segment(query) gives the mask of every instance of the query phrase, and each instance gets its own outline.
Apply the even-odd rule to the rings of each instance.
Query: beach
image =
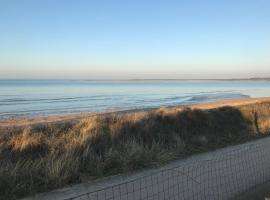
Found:
[[[0,185],[2,191],[6,191],[4,197],[12,199],[32,195],[36,193],[43,192],[73,184],[94,180],[112,175],[163,165],[175,159],[181,159],[196,154],[261,138],[269,135],[270,125],[270,98],[244,98],[246,99],[229,100],[218,102],[196,104],[188,106],[176,106],[142,109],[137,109],[113,112],[88,113],[40,118],[3,120],[0,123],[0,155],[3,161],[0,167],[0,179],[6,180],[7,184]]]
[[[0,6],[1,25],[0,52],[0,199],[11,200],[27,198],[33,199],[41,193],[65,190],[111,177],[128,175],[146,170],[157,169],[156,176],[147,176],[134,182],[128,178],[128,182],[115,182],[114,186],[106,182],[100,182],[102,188],[91,191],[81,188],[69,191],[71,195],[63,196],[59,193],[59,200],[119,200],[144,200],[157,199],[161,200],[184,199],[229,199],[251,187],[270,180],[269,138],[270,134],[270,42],[269,37],[270,1],[197,1],[60,1],[1,1]],[[194,161],[194,165],[178,166],[166,175],[162,169],[174,162],[186,164],[185,159]],[[231,151],[226,158],[223,149]],[[50,195],[47,199],[57,199]],[[203,153],[202,160],[198,159]]]
[[[108,112],[88,112],[77,114],[71,114],[55,116],[46,117],[26,118],[21,119],[21,118],[14,119],[0,120],[0,128],[6,127],[19,126],[26,126],[35,124],[50,123],[56,123],[68,121],[78,121],[82,119],[86,118],[90,116],[100,115],[113,114],[117,114],[133,112],[140,112],[160,109],[158,108],[149,108],[147,109],[136,109],[120,111]],[[167,109],[175,109],[179,110],[189,107],[187,108],[196,109],[209,109],[218,108],[224,106],[238,106],[257,103],[261,103],[265,102],[270,101],[270,97],[266,97],[264,98],[247,98],[232,100],[227,100],[218,102],[204,103],[196,104],[188,106],[175,106],[167,107]]]

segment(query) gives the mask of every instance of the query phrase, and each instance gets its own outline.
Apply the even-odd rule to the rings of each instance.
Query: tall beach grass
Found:
[[[147,167],[160,165],[172,160],[193,154],[247,141],[270,134],[270,102],[254,104],[235,107],[226,107],[204,110],[185,108],[163,108],[146,112],[142,111],[118,114],[107,114],[88,117],[78,122],[72,121],[34,125],[25,127],[10,127],[0,130],[0,199],[13,199],[62,187],[67,185],[95,179],[101,177],[136,170]]]

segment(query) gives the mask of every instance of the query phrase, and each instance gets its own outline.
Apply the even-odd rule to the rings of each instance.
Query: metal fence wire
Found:
[[[225,150],[217,153],[213,152],[211,156],[192,159],[188,161],[169,168],[164,168],[160,171],[156,171],[148,175],[139,177],[132,180],[126,181],[93,191],[68,199],[69,200],[176,200],[203,199],[207,200],[212,199],[230,199],[254,186],[270,180],[270,139],[263,139],[267,142],[261,142],[254,144],[240,145],[232,150]]]

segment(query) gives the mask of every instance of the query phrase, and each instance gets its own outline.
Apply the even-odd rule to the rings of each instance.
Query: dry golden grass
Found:
[[[163,108],[152,111],[91,116],[75,123],[68,122],[48,123],[23,127],[7,127],[0,130],[0,199],[11,199],[28,195],[96,178],[162,164],[174,159],[183,157],[192,154],[246,141],[269,134],[270,130],[270,102],[247,105],[234,107],[224,107],[206,110],[183,108]]]

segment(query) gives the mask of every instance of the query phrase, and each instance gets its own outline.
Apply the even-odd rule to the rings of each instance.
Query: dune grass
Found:
[[[160,165],[174,159],[184,157],[189,155],[243,142],[270,134],[270,102],[235,107],[226,107],[207,110],[200,110],[185,108],[163,108],[146,112],[134,112],[122,114],[108,114],[89,117],[78,122],[66,122],[35,125],[24,127],[11,127],[0,130],[0,199],[14,199],[80,182],[114,174],[123,173],[147,167]]]

